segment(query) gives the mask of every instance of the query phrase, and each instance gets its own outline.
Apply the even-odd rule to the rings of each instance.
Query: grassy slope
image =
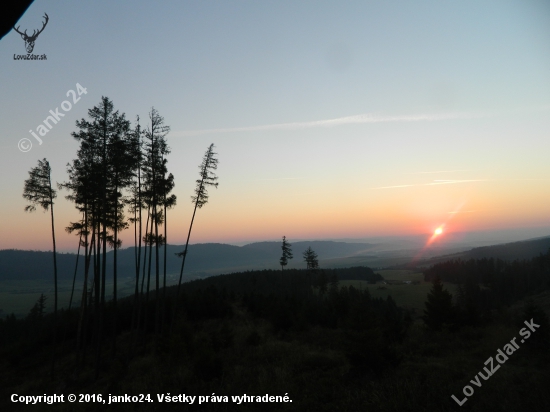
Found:
[[[389,270],[378,270],[374,272],[381,274],[386,280],[407,281],[417,281],[421,284],[384,284],[380,282],[374,285],[369,284],[365,281],[343,281],[339,283],[343,286],[353,286],[359,289],[368,289],[372,297],[386,299],[389,295],[393,298],[398,306],[412,310],[413,317],[417,317],[422,316],[427,295],[431,289],[432,285],[431,282],[425,282],[422,273],[409,270]],[[444,283],[445,288],[454,294],[456,290],[456,285]]]

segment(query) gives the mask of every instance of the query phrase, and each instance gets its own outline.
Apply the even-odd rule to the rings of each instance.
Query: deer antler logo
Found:
[[[18,30],[20,26],[19,25],[16,29],[14,26],[14,30],[21,35],[21,36],[25,42],[25,46],[27,51],[29,54],[33,52],[35,42],[39,34],[43,31],[47,24],[49,20],[49,16],[45,13],[45,23],[44,21],[43,26],[39,31],[33,30],[33,34],[30,36],[27,35],[27,30],[23,33]]]

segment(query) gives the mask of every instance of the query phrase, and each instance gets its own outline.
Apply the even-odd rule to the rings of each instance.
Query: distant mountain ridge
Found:
[[[281,255],[281,242],[258,242],[242,246],[236,246],[218,243],[209,243],[189,245],[184,275],[207,275],[227,273],[235,271],[259,269],[279,269],[279,259]],[[53,273],[53,261],[52,252],[14,250],[0,250],[0,280],[18,279],[22,280],[49,279]],[[320,260],[338,257],[346,257],[366,250],[375,245],[364,243],[351,243],[327,241],[293,242],[292,247],[294,259],[290,260],[289,267],[306,267],[301,254],[310,246],[317,253]],[[135,277],[135,247],[118,250],[118,277]],[[73,279],[77,254],[70,253],[57,253],[58,279]],[[184,245],[167,245],[167,274],[179,274],[182,260],[175,255],[184,250]],[[107,255],[107,276],[112,277],[112,264],[113,254],[111,250]],[[80,279],[84,273],[84,257],[80,255],[77,275]],[[161,272],[163,271],[163,263],[164,247],[160,247],[159,259]],[[155,267],[155,255],[153,247],[152,274]],[[145,250],[143,246],[141,258],[142,266]]]
[[[550,248],[550,236],[538,238],[487,246],[477,247],[463,252],[447,255],[438,256],[428,260],[427,263],[433,263],[433,261],[441,261],[455,259],[461,259],[465,260],[472,259],[492,258],[510,261],[519,260],[530,259],[541,254],[545,254]]]
[[[207,276],[248,270],[279,269],[279,259],[281,255],[281,242],[268,241],[252,243],[241,246],[217,243],[194,244],[189,246],[184,275],[184,280]],[[324,260],[327,268],[343,267],[341,262],[350,260],[345,267],[361,265],[373,266],[367,261],[359,264],[353,259],[338,260],[339,264],[334,263],[340,258],[362,257],[375,249],[376,244],[364,243],[353,243],[330,241],[302,241],[292,243],[293,259],[289,261],[288,268],[305,268],[302,253],[310,246],[318,255],[322,268]],[[546,253],[550,247],[550,236],[539,238],[474,248],[463,252],[438,256],[423,261],[421,265],[429,265],[446,260],[492,258],[507,260],[528,259]],[[51,252],[17,250],[0,250],[0,280],[41,280],[53,278],[53,260]],[[123,278],[135,277],[135,247],[118,250],[118,277]],[[75,270],[76,254],[70,253],[58,253],[57,258],[59,280],[72,279]],[[175,255],[184,250],[184,245],[167,245],[167,274],[172,275],[179,275],[182,260]],[[112,278],[112,262],[113,254],[111,250],[107,255],[107,277]],[[84,260],[81,254],[77,275],[78,279],[82,279],[84,272]],[[164,248],[160,247],[160,269],[162,274]],[[155,260],[153,247],[152,274],[154,276]],[[143,247],[141,261],[143,261],[145,250]]]

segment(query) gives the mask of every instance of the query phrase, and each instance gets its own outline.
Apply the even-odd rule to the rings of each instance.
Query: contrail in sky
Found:
[[[405,122],[434,121],[458,119],[469,119],[485,117],[487,114],[461,113],[429,114],[388,116],[372,113],[314,121],[284,123],[230,128],[207,129],[175,132],[174,134],[179,137],[193,136],[217,133],[244,132],[281,130],[295,130],[322,127],[330,127],[353,124],[380,123]]]

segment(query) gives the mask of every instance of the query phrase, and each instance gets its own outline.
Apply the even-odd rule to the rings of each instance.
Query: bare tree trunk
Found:
[[[145,316],[144,329],[147,333],[148,321],[148,317],[149,319],[148,312],[149,297],[150,287],[151,273],[152,265],[152,253],[153,231],[154,217],[153,212],[154,208],[151,212],[151,220],[150,218],[151,224],[149,234],[149,255],[148,268],[146,296],[145,307]],[[146,235],[147,237],[147,230]]]
[[[85,267],[84,280],[80,312],[80,316],[77,333],[77,349],[80,354],[83,350],[82,346],[83,346],[82,342],[85,342],[86,338],[85,329],[86,331],[85,325],[87,318],[88,294],[89,268],[93,251],[92,247],[95,247],[95,226],[92,231],[91,242],[89,242],[88,227],[88,213],[85,211],[85,225],[86,229],[85,248]],[[77,357],[80,358],[80,363],[83,357],[81,355]]]
[[[161,331],[164,327],[166,314],[166,290],[167,284],[166,286],[167,274],[167,245],[168,247],[167,238],[167,214],[166,197],[166,193],[164,193],[164,254],[163,259],[164,263],[163,272],[163,289],[162,308]]]
[[[68,309],[69,312],[71,310],[73,297],[74,293],[76,279],[78,267],[80,252],[82,240],[82,230],[81,230],[79,238],[77,253],[77,255],[73,277],[70,299]]]
[[[159,248],[158,225],[158,210],[156,204],[155,207],[155,260],[156,287],[155,298],[156,299],[155,306],[155,312],[156,316],[155,325],[155,335],[158,335],[159,331],[160,315],[160,279],[159,262]]]
[[[177,291],[177,296],[178,298],[181,286],[181,285],[183,273],[188,247],[191,232],[194,221],[194,217],[195,217],[198,204],[196,201],[189,229],[185,247],[183,254],[183,258],[180,273]],[[201,182],[201,186],[202,188],[202,184]]]
[[[115,182],[117,182],[115,186],[114,195],[114,239],[113,262],[113,326],[113,330],[112,345],[113,355],[116,354],[117,326],[117,262],[118,242],[118,172],[115,175]]]
[[[183,273],[190,237],[191,232],[193,223],[197,208],[198,202],[195,202],[195,205],[189,229],[185,247],[182,258],[182,262],[179,279],[177,291],[174,300],[174,305],[172,318],[171,323],[171,328],[173,328],[174,322],[176,317],[176,313],[177,309],[181,286]],[[202,181],[201,186],[202,188]]]
[[[57,334],[58,323],[57,319],[58,299],[58,291],[57,270],[56,249],[56,245],[54,223],[54,211],[51,184],[50,180],[50,199],[51,223],[53,246],[53,251],[54,273],[54,316],[53,339],[53,349],[52,353],[51,374],[53,377],[55,368],[56,356]],[[48,176],[49,181],[51,176]]]

